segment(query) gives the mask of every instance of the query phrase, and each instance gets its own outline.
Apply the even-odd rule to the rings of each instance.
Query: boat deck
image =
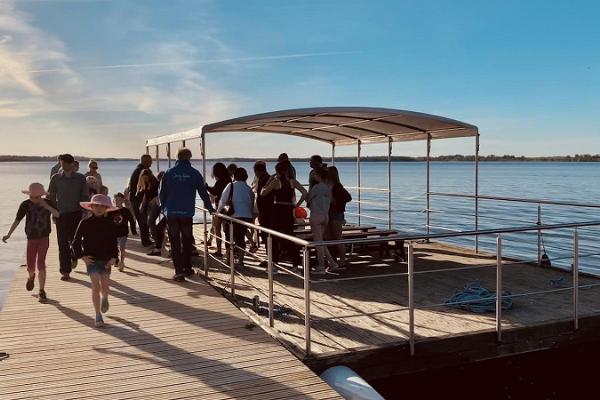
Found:
[[[170,281],[173,272],[167,259],[147,257],[136,239],[130,239],[131,252],[125,272],[113,271],[111,307],[105,319],[107,326],[101,329],[93,328],[93,312],[88,279],[81,264],[74,272],[70,282],[60,282],[57,265],[57,250],[52,239],[48,260],[47,304],[37,303],[37,287],[32,293],[24,290],[26,274],[23,268],[19,270],[0,316],[0,350],[10,354],[9,358],[0,362],[0,397],[4,400],[29,399],[59,400],[76,399],[248,399],[331,399],[341,397],[292,354],[252,322],[237,308],[202,279],[196,278],[184,284]]]
[[[332,279],[407,272],[407,264],[389,259],[380,259],[378,253],[351,256],[349,270],[336,277],[315,278],[311,286],[312,353],[308,356],[304,351],[305,345],[303,280],[282,272],[274,277],[274,301],[276,310],[283,305],[283,312],[276,314],[274,333],[301,357],[319,371],[319,365],[327,365],[327,357],[348,361],[360,358],[360,353],[406,345],[409,335],[408,286],[406,276],[391,276],[362,280],[331,281]],[[496,291],[496,257],[491,254],[477,254],[467,249],[440,243],[415,244],[415,339],[417,356],[424,347],[421,343],[440,342],[445,339],[469,336],[480,333],[488,333],[489,344],[496,346],[495,333],[496,323],[495,312],[479,314],[443,305],[455,292],[470,283],[478,282],[487,289]],[[513,308],[502,313],[502,328],[504,332],[529,327],[540,328],[559,321],[568,321],[571,328],[573,315],[572,272],[552,268],[546,269],[533,265],[506,260],[503,269],[503,289],[514,295],[537,293],[526,296],[513,298]],[[241,276],[236,278],[236,301],[261,325],[267,327],[268,278],[266,272],[253,260],[247,260]],[[579,289],[579,317],[600,315],[600,286]],[[212,261],[210,274],[213,284],[230,292],[229,271]],[[600,278],[580,276],[579,285],[600,285]],[[262,308],[257,314],[252,308],[252,298],[257,295],[260,299]],[[443,270],[435,273],[417,274],[428,270]],[[482,266],[475,269],[460,269],[470,266]],[[550,293],[539,293],[556,289],[563,290]],[[361,373],[360,365],[351,365]],[[323,361],[311,364],[311,359]]]

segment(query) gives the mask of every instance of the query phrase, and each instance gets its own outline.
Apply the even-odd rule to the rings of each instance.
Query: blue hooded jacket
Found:
[[[203,201],[204,205],[210,212],[214,212],[208,192],[206,191],[204,179],[199,171],[192,167],[189,160],[180,160],[175,163],[175,166],[167,170],[161,181],[159,196],[161,207],[166,213],[167,217],[193,217],[195,213],[195,209],[196,191]]]

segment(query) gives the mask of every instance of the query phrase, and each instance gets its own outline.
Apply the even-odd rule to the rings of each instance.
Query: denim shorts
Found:
[[[86,267],[88,275],[90,275],[94,273],[105,274],[110,274],[111,270],[111,268],[106,268],[106,264],[107,264],[109,260],[107,260],[93,259],[91,263]]]
[[[125,248],[127,241],[128,237],[127,236],[117,237],[117,244],[119,248],[119,249],[124,248]]]

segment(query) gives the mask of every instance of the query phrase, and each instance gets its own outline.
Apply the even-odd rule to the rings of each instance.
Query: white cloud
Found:
[[[27,93],[32,96],[40,96],[45,95],[47,91],[42,82],[29,71],[36,69],[45,68],[61,69],[63,77],[73,83],[76,78],[66,64],[68,59],[62,42],[35,27],[29,15],[18,10],[13,1],[8,0],[0,2],[0,89]]]

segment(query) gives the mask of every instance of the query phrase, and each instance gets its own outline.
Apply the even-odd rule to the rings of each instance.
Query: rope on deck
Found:
[[[479,282],[466,284],[463,290],[458,291],[445,302],[445,304],[451,307],[463,309],[475,313],[479,313],[496,312],[496,291],[490,291],[482,286]],[[505,296],[511,296],[510,291],[502,291],[502,310],[508,310],[512,308],[513,304],[512,298]]]

